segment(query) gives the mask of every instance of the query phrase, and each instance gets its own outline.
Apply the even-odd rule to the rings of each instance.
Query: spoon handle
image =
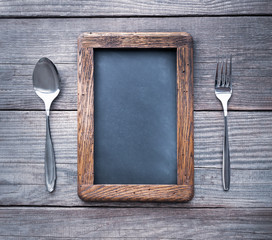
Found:
[[[46,137],[45,156],[45,173],[46,187],[48,191],[49,192],[53,192],[55,188],[56,176],[56,164],[55,159],[53,146],[51,138],[50,128],[49,119],[49,114],[46,114]]]

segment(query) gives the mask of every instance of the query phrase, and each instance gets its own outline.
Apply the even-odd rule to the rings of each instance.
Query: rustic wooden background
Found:
[[[0,239],[47,239],[61,238],[68,239],[104,239],[108,238],[119,239],[131,238],[156,239],[187,238],[192,239],[220,239],[239,238],[272,239],[272,73],[271,69],[272,57],[272,4],[270,0],[211,1],[179,0],[175,1],[157,0],[146,1],[140,0],[76,1],[0,0],[0,219]],[[77,68],[76,59],[78,34],[88,31],[124,31],[186,31],[194,37],[195,163],[195,197],[191,202],[184,204],[110,203],[84,203],[77,196]],[[32,89],[32,73],[35,63],[42,57],[49,57],[56,65],[62,78],[62,92],[52,107],[51,129],[56,155],[58,180],[56,191],[52,194],[46,193],[44,183],[44,168],[45,118],[43,104]],[[233,54],[233,96],[230,102],[229,125],[231,164],[231,188],[229,192],[222,191],[221,176],[223,121],[220,103],[215,97],[213,86],[216,55],[221,52]]]

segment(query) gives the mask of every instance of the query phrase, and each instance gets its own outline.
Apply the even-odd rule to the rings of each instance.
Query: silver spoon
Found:
[[[57,70],[54,64],[47,58],[41,58],[37,63],[34,69],[33,74],[33,86],[36,93],[44,102],[45,106],[46,114],[46,135],[45,158],[45,175],[46,187],[49,192],[53,192],[55,188],[56,178],[56,166],[53,146],[51,138],[49,119],[50,108],[51,104],[58,95],[60,91],[60,78]]]

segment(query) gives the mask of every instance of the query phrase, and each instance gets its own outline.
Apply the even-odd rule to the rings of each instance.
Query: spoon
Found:
[[[32,79],[33,77],[33,87],[37,95],[44,101],[46,113],[46,134],[45,157],[45,175],[46,187],[48,192],[53,192],[55,188],[56,178],[56,165],[53,146],[51,138],[49,119],[50,108],[51,104],[58,95],[60,91],[60,78],[57,69],[53,63],[47,58],[41,58],[37,63],[34,69]]]

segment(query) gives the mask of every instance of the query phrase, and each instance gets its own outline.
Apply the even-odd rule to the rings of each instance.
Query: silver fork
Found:
[[[232,56],[228,57],[230,58],[225,58],[220,61],[218,59],[217,64],[217,65],[215,77],[215,94],[217,98],[221,101],[224,113],[224,124],[225,126],[224,131],[223,154],[222,176],[223,180],[223,190],[228,191],[230,187],[230,163],[229,144],[228,135],[227,112],[227,107],[228,101],[230,98],[232,94]]]

